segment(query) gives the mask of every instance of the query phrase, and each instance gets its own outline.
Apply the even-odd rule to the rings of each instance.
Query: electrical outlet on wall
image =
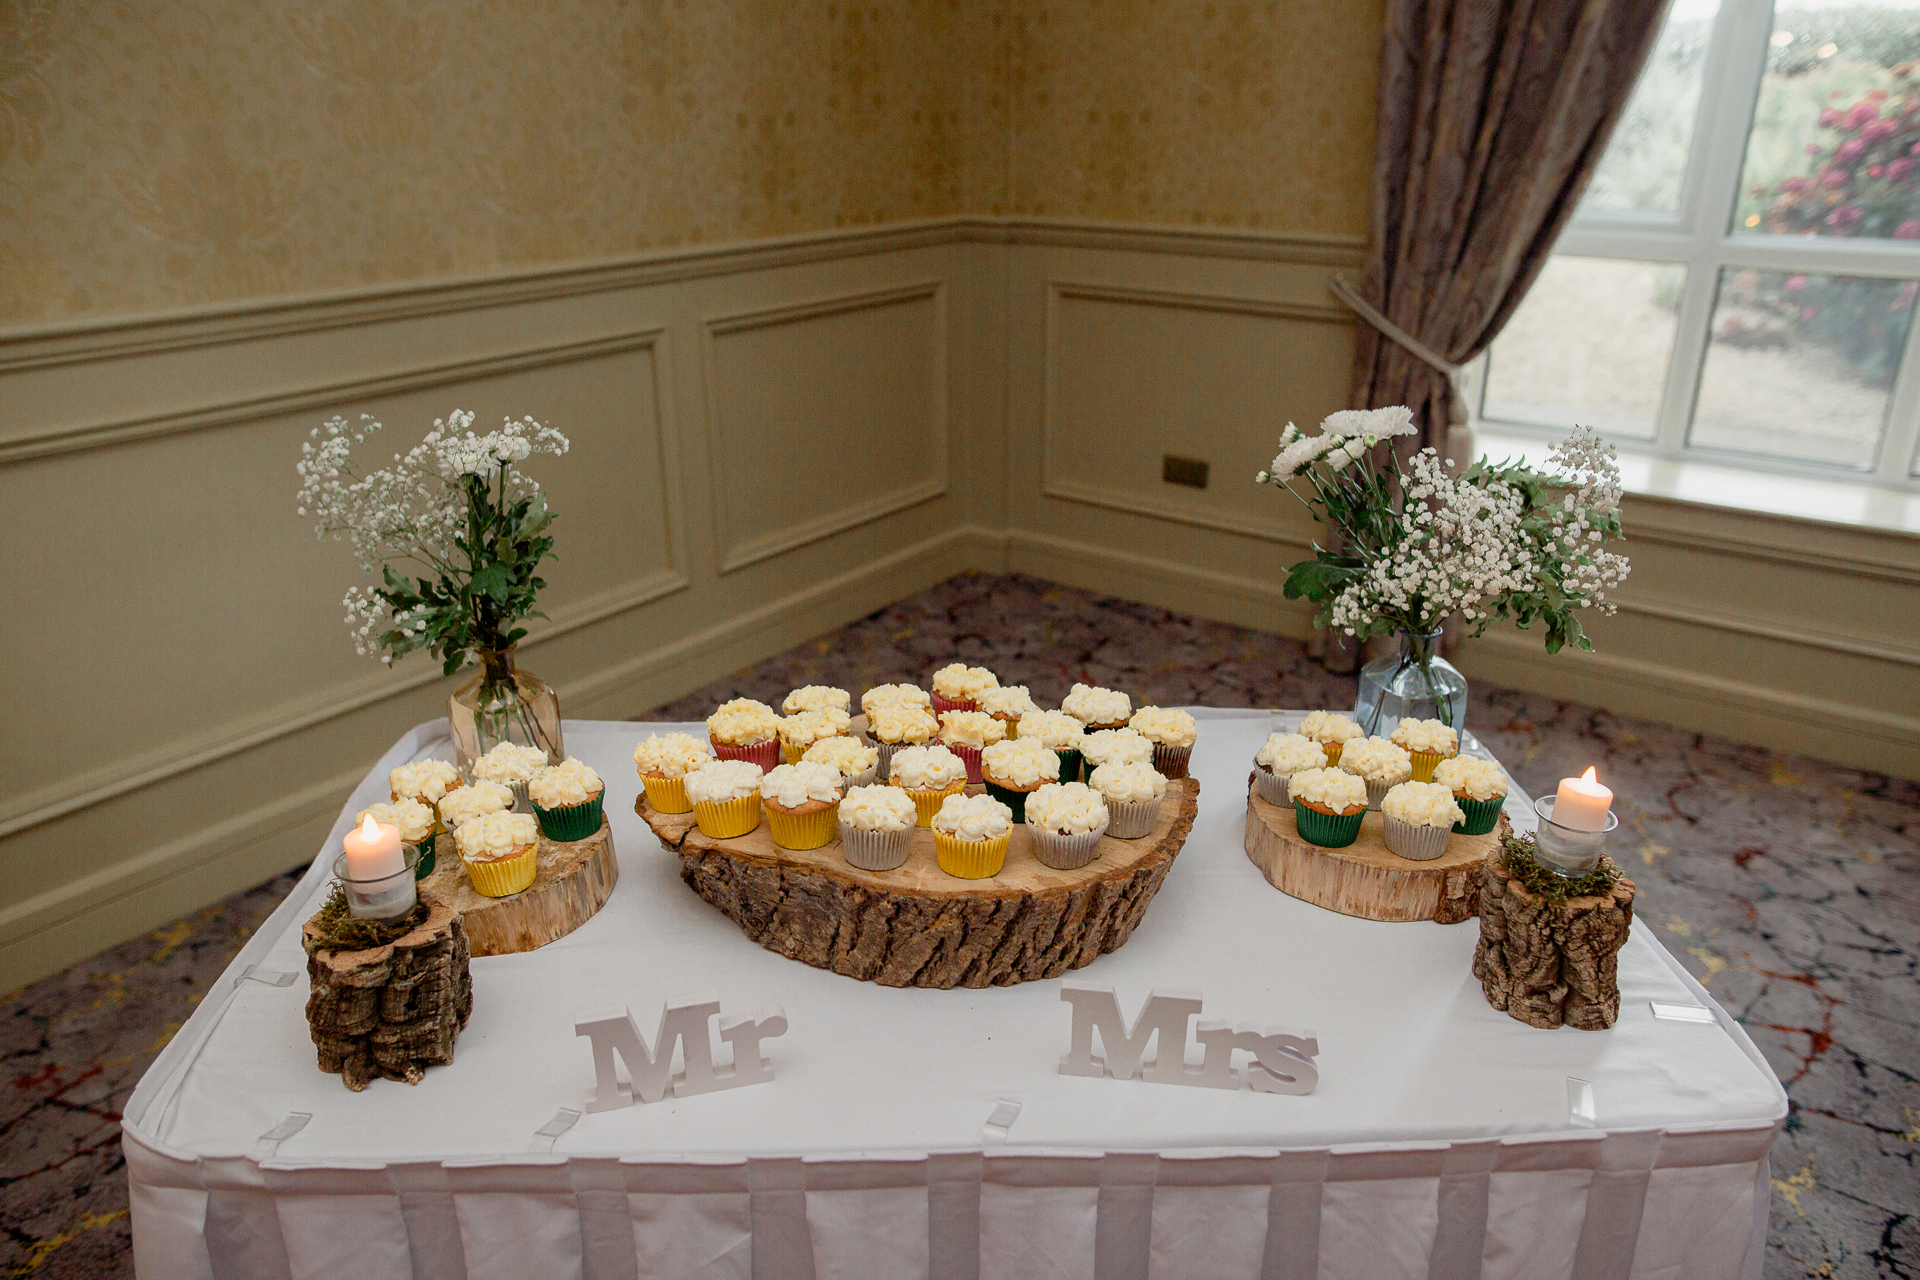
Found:
[[[1199,489],[1207,488],[1209,473],[1209,463],[1204,460],[1169,454],[1163,456],[1163,480],[1168,483]]]

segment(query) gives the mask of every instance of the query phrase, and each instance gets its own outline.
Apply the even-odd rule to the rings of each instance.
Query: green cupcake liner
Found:
[[[1083,755],[1079,749],[1055,749],[1061,763],[1059,780],[1062,784],[1084,780],[1082,775]]]
[[[1453,826],[1452,831],[1459,834],[1482,835],[1493,831],[1498,821],[1505,799],[1504,795],[1484,801],[1469,798],[1463,799],[1456,796],[1456,802],[1464,814],[1464,821]]]
[[[1359,835],[1365,815],[1365,811],[1348,816],[1326,815],[1295,801],[1296,827],[1301,838],[1314,845],[1326,848],[1339,848],[1351,845]]]
[[[419,851],[419,857],[414,869],[416,881],[423,880],[434,871],[436,863],[435,847],[438,831],[428,833],[424,840],[417,842],[415,846]]]
[[[602,824],[604,791],[585,803],[553,809],[543,808],[536,803],[532,805],[542,832],[551,840],[566,842],[582,840],[593,836]]]
[[[1009,807],[1012,813],[1012,822],[1016,824],[1024,823],[1024,804],[1030,792],[1016,790],[1003,787],[987,779],[984,783],[987,794]]]

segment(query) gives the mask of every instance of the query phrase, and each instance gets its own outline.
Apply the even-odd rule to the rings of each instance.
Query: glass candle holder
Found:
[[[1620,824],[1617,815],[1609,811],[1606,826],[1599,831],[1585,831],[1559,825],[1552,820],[1556,797],[1544,797],[1534,802],[1534,807],[1540,818],[1536,835],[1536,852],[1539,861],[1551,871],[1568,878],[1577,878],[1595,870],[1603,854],[1607,835]]]
[[[355,917],[369,919],[389,919],[401,916],[412,910],[418,900],[414,870],[420,858],[420,848],[406,842],[402,845],[403,865],[401,870],[373,879],[358,880],[350,877],[345,852],[336,856],[332,868],[334,876],[345,886],[350,914]]]

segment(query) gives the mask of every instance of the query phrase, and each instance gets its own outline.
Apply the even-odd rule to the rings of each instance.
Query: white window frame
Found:
[[[1920,492],[1920,478],[1912,475],[1920,442],[1920,313],[1912,317],[1894,383],[1877,460],[1872,469],[1855,469],[1687,444],[1722,268],[1920,280],[1920,242],[1770,235],[1729,230],[1773,25],[1774,0],[1722,0],[1704,63],[1700,103],[1677,212],[1580,210],[1554,247],[1554,254],[1681,265],[1686,272],[1666,382],[1651,441],[1617,439],[1621,451],[1648,453],[1659,459],[1710,461],[1721,466],[1786,473]],[[1482,420],[1521,432],[1564,432],[1564,427],[1485,415],[1489,352],[1474,368]]]

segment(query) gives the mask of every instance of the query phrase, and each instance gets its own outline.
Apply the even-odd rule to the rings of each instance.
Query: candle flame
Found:
[[[1596,773],[1594,766],[1589,766],[1581,776],[1581,781],[1586,783],[1593,784],[1597,782]]]
[[[359,833],[362,839],[369,841],[377,840],[379,836],[378,826],[370,813],[364,816],[362,826]]]

